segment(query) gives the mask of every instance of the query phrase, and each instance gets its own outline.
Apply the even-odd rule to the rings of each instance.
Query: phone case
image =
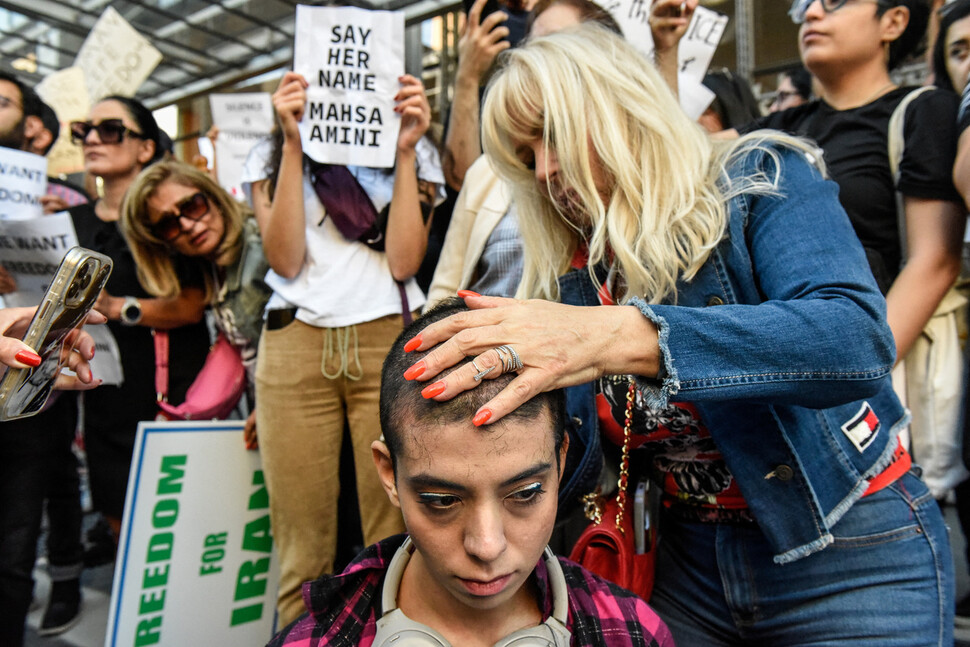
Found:
[[[111,272],[112,262],[108,256],[79,247],[74,247],[65,254],[24,336],[24,342],[36,350],[42,359],[39,367],[20,369],[9,368],[0,383],[0,420],[9,420],[33,415],[42,410],[52,390],[55,380],[73,347],[65,344],[68,334],[82,325],[87,315],[94,305]]]

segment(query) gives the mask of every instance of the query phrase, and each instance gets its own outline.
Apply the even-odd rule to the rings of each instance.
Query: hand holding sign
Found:
[[[431,112],[423,84],[420,80],[413,76],[405,74],[399,78],[402,87],[393,99],[397,102],[394,111],[402,116],[397,145],[399,151],[412,151],[430,127]]]
[[[654,0],[649,21],[654,42],[655,52],[658,57],[671,50],[675,52],[689,25],[700,0]]]
[[[291,71],[285,73],[277,89],[272,96],[273,105],[285,140],[300,142],[299,122],[303,119],[307,101],[306,89],[308,84],[305,78],[300,74]]]

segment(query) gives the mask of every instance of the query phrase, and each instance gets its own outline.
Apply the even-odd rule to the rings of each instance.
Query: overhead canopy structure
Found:
[[[212,91],[281,67],[292,60],[293,51],[295,0],[9,0],[0,2],[0,69],[35,85],[52,72],[71,66],[80,47],[100,15],[109,5],[162,53],[162,60],[135,96],[152,109]],[[406,24],[411,25],[460,5],[458,0],[355,0],[348,2],[306,1],[300,5],[348,4],[373,9],[399,10],[405,12]]]

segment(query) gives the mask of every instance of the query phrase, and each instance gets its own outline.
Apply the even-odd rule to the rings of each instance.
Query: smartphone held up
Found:
[[[33,415],[42,410],[62,369],[68,362],[78,336],[77,330],[81,327],[98,298],[111,273],[112,261],[108,256],[75,246],[66,253],[28,327],[23,339],[26,344],[35,349],[41,358],[40,365],[30,368],[9,368],[0,383],[0,420],[9,420]]]

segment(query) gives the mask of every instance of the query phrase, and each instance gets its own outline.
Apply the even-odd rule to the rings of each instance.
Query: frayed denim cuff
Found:
[[[637,385],[643,396],[646,405],[651,409],[659,409],[667,407],[670,398],[678,393],[680,386],[678,375],[669,351],[669,324],[666,319],[657,315],[651,307],[645,301],[637,296],[630,300],[629,305],[635,306],[645,317],[657,326],[658,330],[660,357],[660,366],[657,377],[653,378],[641,376],[635,376]]]

